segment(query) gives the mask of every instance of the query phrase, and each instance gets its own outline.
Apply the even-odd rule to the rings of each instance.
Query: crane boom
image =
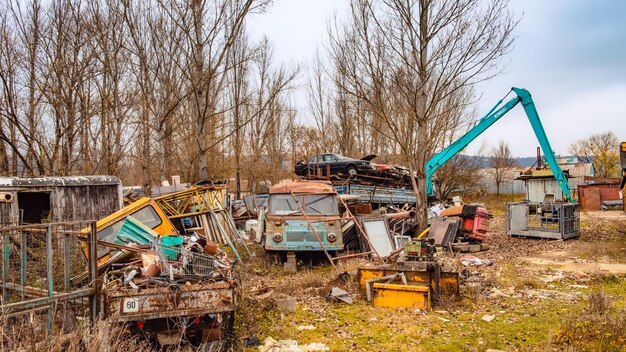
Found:
[[[442,165],[465,148],[471,142],[508,112],[521,102],[525,112],[542,149],[543,149],[548,164],[564,195],[569,202],[574,202],[571,193],[570,186],[565,175],[559,166],[544,130],[530,93],[526,89],[513,87],[512,91],[517,95],[499,108],[503,101],[502,99],[482,118],[478,122],[475,126],[449,146],[433,156],[426,164],[426,186],[428,195],[434,195],[432,180],[433,173]]]

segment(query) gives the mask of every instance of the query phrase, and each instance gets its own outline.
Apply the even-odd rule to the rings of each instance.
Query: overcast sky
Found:
[[[483,95],[476,108],[479,115],[486,113],[512,86],[523,87],[530,91],[552,146],[557,154],[567,154],[570,143],[595,133],[613,131],[621,141],[626,141],[626,0],[511,0],[510,10],[522,20],[517,28],[515,47],[503,62],[504,73],[480,86],[476,92]],[[275,57],[279,62],[308,64],[312,62],[317,49],[321,50],[329,20],[335,12],[340,18],[348,9],[347,0],[276,0],[270,12],[252,18],[248,30],[254,39],[266,35],[273,44]],[[538,144],[521,106],[518,105],[469,146],[467,153],[474,153],[482,143],[492,147],[501,139],[507,140],[515,156],[533,156]],[[309,116],[302,88],[295,98],[301,122]]]

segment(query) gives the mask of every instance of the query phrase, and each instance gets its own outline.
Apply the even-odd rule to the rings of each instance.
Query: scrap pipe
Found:
[[[409,211],[400,212],[396,213],[386,214],[385,215],[387,218],[397,220],[409,218],[412,219],[416,217],[416,212],[415,210],[411,210]]]
[[[95,293],[95,288],[86,288],[67,293],[61,293],[57,295],[38,298],[7,304],[2,307],[3,314],[20,313],[25,313],[29,310],[52,304],[65,302],[93,296]]]

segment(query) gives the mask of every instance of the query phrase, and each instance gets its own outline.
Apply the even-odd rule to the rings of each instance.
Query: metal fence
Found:
[[[526,237],[532,237],[552,239],[567,239],[579,236],[579,205],[568,203],[555,203],[545,202],[541,203],[521,202],[515,203],[507,203],[505,213],[505,226],[507,234],[515,236]]]
[[[2,286],[2,295],[0,299],[0,310],[3,327],[21,320],[33,315],[41,315],[46,324],[42,332],[46,334],[58,328],[66,329],[77,326],[77,321],[87,318],[94,323],[97,317],[97,283],[96,256],[90,254],[96,252],[96,243],[95,222],[67,222],[57,223],[0,227],[1,282]],[[78,281],[73,278],[86,276],[90,279]]]

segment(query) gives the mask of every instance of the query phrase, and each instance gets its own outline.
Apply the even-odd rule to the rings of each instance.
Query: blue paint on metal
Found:
[[[328,251],[334,251],[343,250],[344,247],[340,233],[337,233],[338,239],[332,243],[328,241],[327,236],[329,232],[326,222],[322,221],[316,222],[312,221],[310,227],[307,221],[298,219],[299,220],[285,220],[281,226],[281,230],[276,232],[280,233],[283,237],[282,241],[277,243],[273,239],[273,234],[267,234],[265,246],[265,250],[286,251],[323,251],[324,247]],[[323,249],[314,233],[320,237],[324,245]],[[312,231],[311,227],[315,228],[315,233]]]
[[[544,153],[547,162],[553,174],[565,196],[570,203],[574,203],[575,201],[572,197],[569,182],[558,164],[554,153],[549,142],[535,106],[530,94],[527,90],[513,87],[512,90],[520,97],[522,104],[537,138]]]
[[[432,180],[434,172],[451,158],[460,152],[471,142],[497,121],[520,102],[522,103],[523,107],[541,147],[543,150],[547,161],[565,196],[569,202],[574,202],[568,181],[557,162],[540,120],[533,101],[529,92],[522,88],[517,88],[513,87],[512,90],[517,96],[510,100],[503,106],[499,108],[503,100],[501,100],[482,118],[478,122],[475,126],[449,146],[432,157],[426,164],[426,191],[429,196],[434,195]]]
[[[20,234],[21,240],[21,245],[20,243],[21,249],[20,262],[20,282],[22,287],[26,286],[27,274],[27,258],[28,254],[27,247],[28,243],[27,239],[27,235],[23,233]],[[21,299],[24,300],[26,295],[22,289],[21,295]]]
[[[159,236],[156,232],[145,225],[133,217],[129,215],[125,220],[121,228],[114,241],[114,243],[121,244],[125,245],[131,243],[135,243],[145,245],[151,244],[153,242],[154,238],[158,238]]]
[[[54,294],[53,269],[53,264],[52,233],[52,225],[48,224],[46,232],[46,249],[47,271],[48,296],[53,298]],[[52,330],[53,316],[54,313],[52,305],[48,310],[47,318],[46,323],[46,336],[48,336]]]
[[[4,232],[3,241],[2,266],[2,283],[6,283],[9,270],[10,270],[10,240],[8,232]],[[3,284],[3,294],[5,302],[9,302],[10,296],[10,291],[6,289]]]
[[[343,194],[359,196],[361,201],[369,203],[403,205],[407,203],[410,204],[416,204],[417,199],[415,193],[412,189],[406,189],[381,186],[375,186],[354,184],[333,185],[338,194]]]
[[[64,287],[65,291],[69,291],[71,275],[71,250],[70,243],[71,239],[69,234],[65,234],[64,239],[64,260],[65,258],[64,265]]]

